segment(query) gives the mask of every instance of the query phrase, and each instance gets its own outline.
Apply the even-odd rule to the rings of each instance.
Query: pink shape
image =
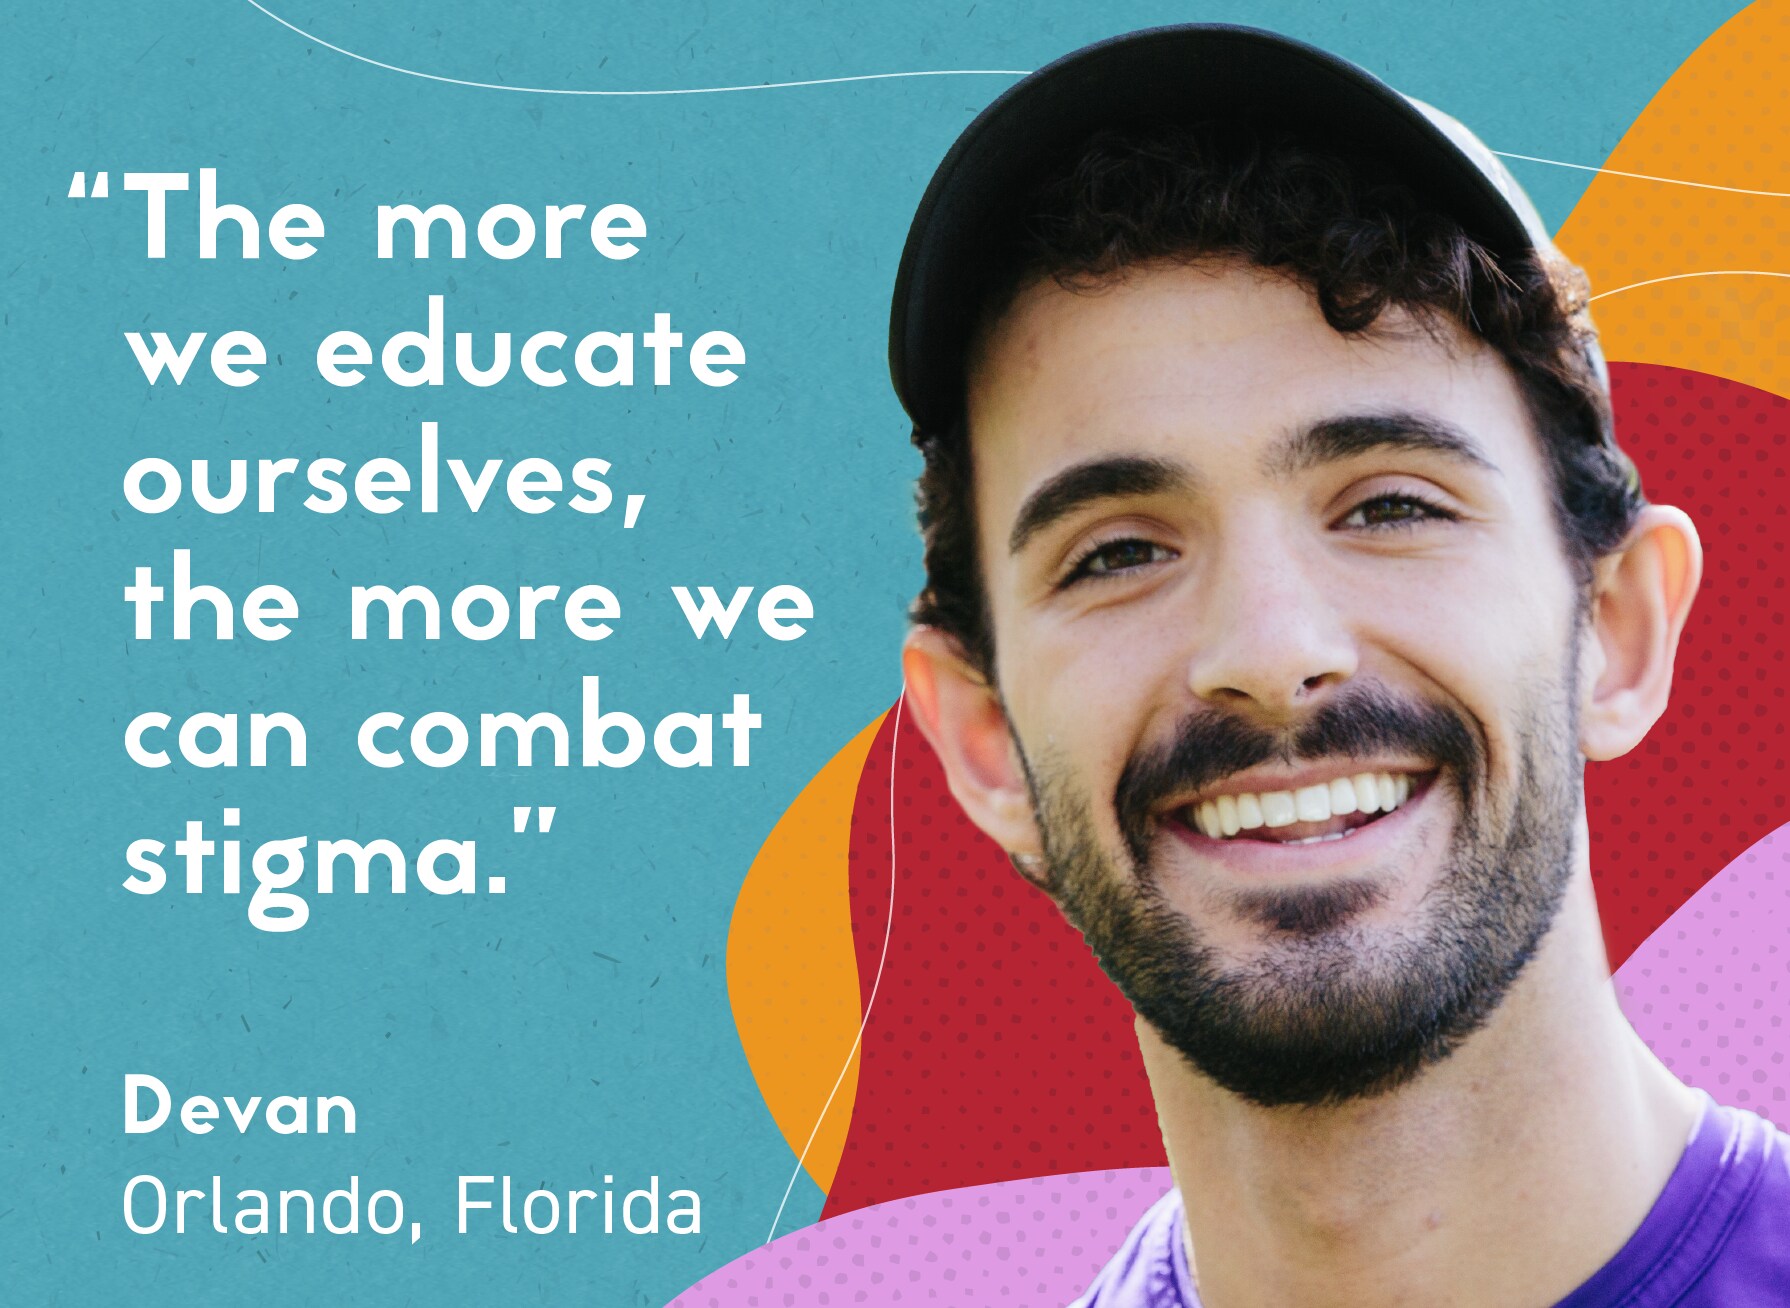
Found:
[[[673,1299],[671,1308],[843,1308],[851,1305],[1065,1303],[1080,1295],[1145,1210],[1173,1184],[1167,1168],[1157,1167],[1007,1181],[884,1202],[827,1219],[738,1258]],[[1762,839],[1693,895],[1614,975],[1622,1008],[1645,1040],[1677,1075],[1726,1104],[1739,1104],[1790,1129],[1790,856],[1790,824]]]
[[[1746,1108],[1790,1129],[1790,904],[1790,828],[1789,823],[1763,838],[1695,893],[1614,973],[1622,1009],[1651,1048],[1683,1080],[1710,1093],[1719,1102]]]
[[[1064,1304],[1078,1296],[1115,1251],[1144,1211],[1173,1185],[1169,1170],[1159,1167],[1007,1181],[895,1200],[846,1213],[783,1237],[728,1264],[675,1298],[669,1308],[842,1308],[849,1305],[948,1304]]]

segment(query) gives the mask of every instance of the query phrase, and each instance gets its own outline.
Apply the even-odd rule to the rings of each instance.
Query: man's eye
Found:
[[[1414,526],[1426,521],[1455,521],[1457,514],[1421,498],[1407,494],[1387,494],[1372,498],[1358,505],[1342,519],[1341,526],[1370,529],[1395,529]]]
[[[1079,558],[1063,581],[1064,587],[1085,578],[1109,577],[1173,558],[1173,550],[1151,541],[1134,537],[1106,542],[1094,547]]]

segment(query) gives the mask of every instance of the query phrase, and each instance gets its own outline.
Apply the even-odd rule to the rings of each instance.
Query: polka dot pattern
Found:
[[[890,716],[869,752],[853,810],[849,874],[852,928],[863,1001],[868,1001],[888,929],[888,960],[864,1038],[859,1089],[839,1169],[824,1211],[830,1217],[898,1197],[1096,1166],[1147,1167],[1163,1163],[1162,1147],[1126,1004],[1100,973],[1083,941],[967,820],[948,793],[938,762],[909,720],[901,725],[894,793],[898,879],[890,928]],[[1587,769],[1594,873],[1611,961],[1617,966],[1716,874],[1786,816],[1786,763],[1781,743],[1790,727],[1785,665],[1786,553],[1790,548],[1790,401],[1739,383],[1667,367],[1629,363],[1611,368],[1618,430],[1655,502],[1678,504],[1698,522],[1708,558],[1704,586],[1681,645],[1670,707],[1642,745],[1624,758]],[[1672,999],[1705,1022],[1698,997],[1679,992]]]
[[[1790,824],[1764,838],[1698,892],[1618,970],[1615,978],[1623,1011],[1656,1054],[1684,1081],[1707,1091],[1720,1102],[1747,1108],[1790,1130]]]
[[[677,1297],[671,1308],[792,1308],[796,1305],[971,1303],[1063,1304],[1078,1295],[1119,1246],[1141,1213],[1173,1183],[1165,1168],[1148,1168],[1003,1182],[890,1201],[833,1217],[736,1260]],[[1699,891],[1617,971],[1615,982],[1624,1011],[1655,1052],[1685,1081],[1790,1128],[1790,824],[1763,838]]]
[[[1062,1305],[1079,1295],[1116,1250],[1143,1212],[1173,1185],[1166,1168],[1045,1177],[979,1186],[887,1202],[823,1221],[744,1256],[707,1277],[673,1300],[670,1308],[845,1308],[857,1305],[982,1304]]]
[[[1048,898],[1018,877],[1000,849],[971,824],[949,792],[941,767],[908,715],[903,715],[896,754],[895,821],[898,874],[887,962],[863,1039],[859,1089],[842,1159],[823,1212],[830,1216],[884,1200],[975,1183],[1065,1173],[1094,1159],[1116,1167],[1163,1165],[1165,1157],[1131,1024],[1131,1009],[1103,976],[1081,936],[1064,922]],[[854,808],[850,853],[851,911],[862,999],[867,1003],[878,972],[890,906],[890,716],[870,750]]]
[[[1639,467],[1649,499],[1685,508],[1697,525],[1705,549],[1705,579],[1681,642],[1670,706],[1640,747],[1621,760],[1592,765],[1586,775],[1594,870],[1610,961],[1617,966],[1683,902],[1759,837],[1790,816],[1784,736],[1790,729],[1786,627],[1790,546],[1790,401],[1742,384],[1679,369],[1646,365],[1614,365],[1612,379],[1618,436]]]

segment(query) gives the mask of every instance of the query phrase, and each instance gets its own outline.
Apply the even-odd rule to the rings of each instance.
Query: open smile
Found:
[[[1357,856],[1373,856],[1413,819],[1434,786],[1437,769],[1421,767],[1343,770],[1347,763],[1286,778],[1285,785],[1271,785],[1280,778],[1254,780],[1246,775],[1167,811],[1164,826],[1205,855],[1263,870],[1316,870],[1331,863],[1355,862]]]

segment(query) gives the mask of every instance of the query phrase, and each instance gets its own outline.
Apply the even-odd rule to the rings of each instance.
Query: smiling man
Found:
[[[1093,1305],[1453,1305],[1509,1308],[1790,1303],[1790,1161],[1773,1127],[1685,1088],[1641,1044],[1614,1003],[1592,892],[1582,769],[1635,747],[1666,707],[1676,643],[1698,587],[1701,548],[1683,513],[1647,503],[1615,440],[1582,277],[1556,254],[1522,193],[1465,129],[1333,57],[1264,32],[1190,26],[1135,34],[1079,52],[1016,85],[969,128],[940,167],[914,221],[895,294],[891,366],[926,461],[920,493],[928,575],[904,658],[910,703],[965,809],[1082,932],[1132,1006],[1177,1188],[1149,1212],[1083,1302]]]

